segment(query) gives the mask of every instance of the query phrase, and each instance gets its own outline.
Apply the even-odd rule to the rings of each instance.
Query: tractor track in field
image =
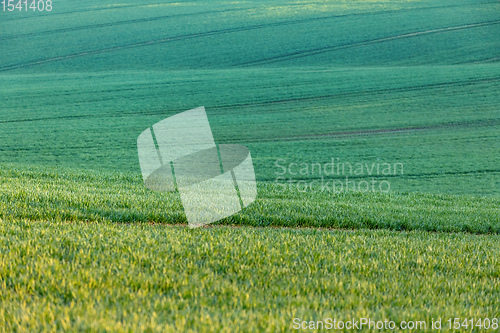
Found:
[[[44,148],[49,151],[65,151],[77,149],[83,149],[87,151],[92,150],[99,149],[103,147],[110,149],[122,149],[122,146],[108,146],[100,145],[102,146],[90,145],[80,145],[70,146],[64,145],[66,146],[53,146],[49,148],[51,149],[46,149],[47,148],[42,146],[24,147],[11,147],[13,146],[8,147],[0,148],[0,152],[31,152],[40,148]]]
[[[286,99],[249,103],[243,103],[219,106],[211,106],[212,108],[225,109],[247,107],[272,105],[275,104],[284,104],[294,102],[311,101],[320,100],[343,97],[353,97],[385,94],[393,92],[407,92],[418,91],[459,86],[468,86],[480,83],[500,82],[500,77],[493,77],[489,78],[473,79],[468,80],[436,83],[424,85],[420,85],[405,87],[401,87],[378,89],[355,92],[344,92],[317,96],[299,97]]]
[[[45,35],[49,35],[55,33],[61,33],[85,30],[107,27],[117,26],[131,24],[153,22],[167,19],[212,14],[222,14],[230,12],[246,11],[254,9],[252,6],[248,8],[242,8],[219,10],[203,11],[205,12],[187,13],[158,16],[147,18],[136,19],[120,21],[105,23],[72,27],[28,33],[0,37],[0,41],[4,40],[15,39],[34,36]],[[456,5],[454,6],[444,6],[426,7],[406,9],[401,9],[360,13],[356,13],[337,15],[331,15],[278,22],[274,23],[285,25],[305,23],[338,18],[348,18],[350,17],[380,15],[400,12],[420,10],[438,9],[454,7],[464,7],[461,5]],[[127,7],[135,7],[133,6],[124,6]]]
[[[387,178],[415,179],[422,178],[432,178],[446,176],[462,176],[482,174],[500,174],[500,169],[481,169],[479,170],[457,171],[432,172],[413,174],[405,174],[401,175],[397,174],[387,174],[389,175],[377,174],[375,173],[371,175],[353,175],[349,174],[335,175],[328,175],[327,174],[328,178],[323,177],[323,181],[341,180],[345,180],[346,175],[351,179]],[[315,181],[322,180],[322,176],[306,177],[301,177],[298,175],[294,175],[292,179],[296,182],[301,181]],[[275,182],[276,178],[269,179],[267,178],[258,180],[265,182]]]
[[[260,106],[264,106],[278,104],[283,104],[308,101],[313,101],[337,98],[346,97],[353,97],[375,95],[385,94],[395,92],[408,92],[462,86],[468,86],[480,83],[500,82],[500,77],[485,78],[436,83],[432,84],[390,88],[352,92],[337,93],[325,95],[317,96],[300,97],[249,103],[242,103],[205,106],[215,110],[221,110]],[[114,112],[103,113],[65,116],[58,116],[27,119],[0,120],[0,124],[28,122],[71,119],[114,117],[136,116],[140,114],[154,115],[155,114],[165,114],[165,110],[161,110],[155,111],[151,110],[144,112],[121,112],[118,114]],[[90,102],[109,101],[109,97],[101,99],[94,99]],[[137,90],[137,88],[126,88],[112,91],[126,91]],[[180,109],[178,110],[172,109],[168,111],[171,113],[185,111]],[[331,136],[334,134],[320,134],[324,136]],[[79,100],[73,103],[82,103]],[[106,90],[106,92],[111,92],[111,90]],[[88,102],[88,99],[84,100]]]
[[[188,13],[169,15],[159,16],[147,18],[128,20],[113,22],[82,26],[63,28],[51,30],[28,33],[0,37],[0,41],[7,40],[43,35],[48,35],[56,33],[62,33],[101,28],[117,26],[130,24],[143,23],[158,21],[168,19],[186,17],[210,14],[221,14],[229,12],[240,11],[244,9],[229,9],[227,10],[216,10],[201,12],[192,13]]]
[[[481,127],[496,126],[500,125],[500,119],[494,119],[492,120],[468,121],[448,123],[444,123],[432,125],[407,127],[401,128],[376,129],[372,130],[366,130],[344,131],[325,133],[312,134],[308,135],[287,136],[261,139],[252,138],[237,140],[239,139],[231,139],[233,143],[242,142],[248,143],[261,142],[288,142],[295,141],[314,140],[331,137],[344,137],[367,136],[386,134],[408,133],[442,129],[453,128],[468,128]]]
[[[477,28],[482,27],[500,24],[500,20],[494,20],[496,21],[491,21],[467,24],[465,25],[420,31],[396,35],[387,37],[371,39],[353,43],[349,43],[338,45],[327,46],[319,48],[308,50],[294,52],[270,58],[252,61],[239,64],[236,67],[249,67],[257,65],[276,63],[325,53],[352,48],[361,47],[369,45],[392,41],[396,40],[412,38],[427,35],[443,33],[467,29]]]
[[[351,16],[385,14],[391,11],[382,11],[374,13],[349,14],[315,18],[311,18],[270,23],[222,29],[167,37],[139,42],[127,44],[118,45],[96,50],[90,50],[25,62],[0,67],[0,72],[2,72],[70,59],[136,48],[185,40],[223,35],[233,33],[255,30],[272,27],[278,27],[315,21],[324,19],[339,18]],[[263,63],[267,63],[278,62],[287,60],[292,55],[295,57],[308,56],[310,52],[318,52],[320,53],[333,51],[333,49],[356,47],[376,43],[404,38],[408,38],[427,34],[450,31],[489,25],[499,24],[500,20],[453,27],[429,30],[422,32],[417,32],[375,39],[361,42],[345,44],[340,46],[324,47],[318,49],[306,51],[296,52],[286,55],[256,61],[233,65],[233,67],[245,67]],[[280,59],[284,57],[288,57],[285,59]]]
[[[40,15],[36,17],[40,18],[65,15],[71,14],[86,13],[98,11],[114,10],[119,9],[133,8],[145,6],[144,4],[140,5],[122,5],[111,7],[92,7],[80,10],[69,11],[65,12],[50,12],[50,14]],[[27,19],[32,19],[32,17],[19,17],[17,18],[11,18],[5,19],[5,22],[9,22],[22,20]],[[169,2],[171,4],[176,2]]]
[[[493,58],[488,58],[471,61],[466,62],[458,63],[458,65],[467,64],[480,64],[491,63],[500,62],[500,57],[491,57]]]
[[[54,62],[81,57],[130,49],[172,42],[192,39],[205,37],[209,37],[244,31],[256,30],[265,27],[269,27],[283,25],[281,21],[280,23],[266,24],[262,24],[244,27],[229,28],[189,34],[167,37],[145,41],[128,44],[119,45],[111,47],[95,50],[91,50],[53,57],[26,62],[0,67],[0,72],[2,72],[39,65]]]
[[[428,84],[402,87],[394,87],[390,88],[355,91],[338,92],[333,94],[314,96],[309,96],[289,98],[256,102],[248,103],[239,103],[224,105],[213,105],[207,106],[213,109],[226,109],[247,107],[271,105],[274,104],[285,104],[291,102],[295,102],[321,100],[332,98],[345,97],[356,97],[360,96],[384,94],[395,92],[401,92],[418,91],[438,88],[458,86],[468,86],[481,83],[500,82],[500,77],[490,77],[488,78],[482,78],[457,81],[433,83]],[[153,83],[151,84],[128,87],[122,87],[114,89],[106,89],[97,91],[71,92],[52,93],[51,96],[56,97],[72,95],[83,95],[84,99],[73,102],[79,104],[106,101],[110,100],[110,97],[89,100],[86,95],[97,93],[101,94],[131,92],[150,91],[152,87],[157,88],[165,85],[165,83]],[[145,98],[149,98],[148,94],[136,95],[136,97],[141,96]],[[51,106],[60,105],[60,103],[53,103],[55,104],[45,103],[46,106],[53,105]],[[120,115],[137,114],[124,112]],[[183,111],[181,110],[170,110],[173,111]],[[27,94],[22,96],[29,97]],[[155,111],[150,114],[155,114]],[[165,111],[158,111],[163,113]]]
[[[233,32],[253,30],[247,27],[248,28],[236,28],[216,30],[208,32],[189,34],[146,41],[129,44],[120,45],[97,50],[91,50],[64,55],[27,62],[0,67],[0,72],[3,72],[18,69],[30,67],[43,64],[61,61],[76,58],[124,50],[166,43],[203,37],[207,37],[220,35]],[[259,29],[255,27],[252,29]]]

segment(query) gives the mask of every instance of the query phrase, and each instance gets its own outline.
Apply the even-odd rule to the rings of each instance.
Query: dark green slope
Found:
[[[0,44],[0,72],[19,71],[66,71],[156,69],[253,67],[262,65],[297,66],[319,65],[352,66],[378,66],[468,63],[498,61],[500,26],[500,4],[496,1],[417,1],[388,3],[343,1],[290,3],[286,1],[244,2],[183,2],[176,4],[165,3],[152,5],[146,0],[118,6],[110,2],[99,1],[82,4],[55,4],[51,13],[28,13],[8,12],[2,13]]]
[[[404,163],[404,174],[391,178],[392,189],[399,192],[412,191],[483,195],[498,195],[500,191],[498,160],[500,124],[499,99],[500,5],[498,1],[461,1],[356,2],[348,1],[302,2],[272,1],[232,2],[208,1],[169,3],[92,1],[55,3],[51,13],[1,12],[0,31],[0,163],[43,164],[94,169],[114,169],[139,172],[135,142],[139,133],[152,124],[176,113],[201,105],[205,106],[217,143],[244,143],[251,149],[258,181],[275,181],[278,170],[275,164],[279,158],[286,163],[326,163],[335,158],[351,163]],[[320,179],[318,173],[294,176],[295,181]]]

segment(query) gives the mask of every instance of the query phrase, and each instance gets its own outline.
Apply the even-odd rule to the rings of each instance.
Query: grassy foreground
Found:
[[[3,220],[0,226],[0,284],[0,326],[8,331],[33,332],[45,330],[116,331],[185,331],[262,332],[291,331],[294,317],[309,321],[330,318],[347,321],[352,318],[390,319],[399,325],[401,321],[427,321],[429,326],[431,318],[498,318],[500,314],[498,295],[500,291],[500,236],[416,232],[366,231],[322,231],[307,229],[240,228],[220,227],[193,229],[161,225],[96,223],[58,223]]]

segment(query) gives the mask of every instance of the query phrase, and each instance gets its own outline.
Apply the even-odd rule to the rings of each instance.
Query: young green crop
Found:
[[[0,224],[0,294],[0,326],[9,331],[29,332],[40,331],[103,331],[126,332],[130,331],[195,332],[280,332],[291,331],[294,318],[310,321],[331,318],[345,321],[353,318],[390,319],[399,325],[403,321],[429,321],[442,317],[443,322],[449,318],[498,318],[500,314],[498,299],[500,288],[499,236],[414,232],[367,231],[320,231],[312,229],[252,228],[211,227],[196,229],[145,224],[17,221],[3,220]]]
[[[303,321],[360,319],[426,322],[427,332],[433,319],[442,318],[444,328],[448,318],[500,318],[500,269],[500,195],[498,157],[500,147],[498,35],[500,3],[496,1],[442,0],[416,1],[199,1],[153,4],[146,0],[119,3],[109,0],[55,2],[52,13],[12,12],[2,13],[0,47],[0,331],[32,332],[47,331],[285,332],[293,330],[294,318]],[[258,199],[236,215],[200,229],[189,230],[178,193],[156,193],[145,189],[139,170],[136,142],[138,134],[153,124],[175,114],[204,104],[216,143],[241,143],[250,148],[258,182]],[[375,181],[389,180],[390,192],[302,190],[304,184],[321,181],[324,174],[297,171],[300,165],[324,164],[336,159],[349,163],[402,163],[404,174],[376,175]],[[372,174],[348,175],[351,181],[370,182]],[[332,176],[330,180],[344,180],[345,174]]]
[[[258,199],[239,213],[216,223],[222,224],[256,226],[307,227],[354,229],[364,228],[375,229],[408,230],[484,233],[500,233],[500,198],[414,193],[407,194],[350,191],[338,192],[318,191],[302,192],[296,187],[289,188],[271,183],[258,182]],[[107,172],[48,167],[33,167],[6,165],[0,171],[0,218],[61,221],[149,222],[175,224],[186,224],[186,220],[178,192],[157,193],[146,189],[139,173]]]

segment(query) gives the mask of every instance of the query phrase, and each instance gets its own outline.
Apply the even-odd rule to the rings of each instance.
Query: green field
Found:
[[[8,98],[2,110],[2,160],[6,162],[58,165],[97,170],[108,169],[139,172],[136,145],[137,136],[147,127],[177,112],[199,105],[205,105],[217,143],[242,143],[251,150],[258,180],[274,182],[280,169],[275,165],[277,159],[286,161],[281,163],[329,163],[332,158],[351,163],[404,163],[404,174],[391,179],[392,190],[399,192],[420,192],[498,196],[500,192],[498,159],[500,123],[498,104],[500,65],[469,65],[397,68],[312,70],[303,68],[259,70],[226,70],[76,74],[4,75],[0,80]],[[186,75],[197,78],[195,83],[185,79]],[[301,178],[314,178],[319,174],[310,174]],[[271,87],[284,87],[283,91]]]
[[[0,11],[0,331],[291,331],[294,317],[317,321],[327,317],[345,320],[358,317],[396,321],[441,318],[499,318],[500,152],[500,3],[495,0],[427,0],[389,1],[305,0],[161,2],[92,0],[84,1],[54,1],[52,12]],[[244,210],[209,227],[190,231],[178,193],[155,193],[143,187],[135,142],[142,131],[166,117],[204,105],[217,144],[239,143],[250,149],[258,183],[258,199]],[[326,173],[324,167],[332,162],[363,167],[361,172]],[[359,186],[358,190],[319,187],[322,181],[338,184],[348,180]],[[360,187],[373,181],[386,186],[365,190]],[[391,166],[390,172],[378,172],[377,167]]]
[[[237,214],[216,223],[226,225],[243,225],[257,227],[312,227],[342,229],[378,229],[453,232],[466,232],[480,234],[500,234],[500,197],[475,197],[471,196],[418,193],[398,194],[354,191],[330,192],[301,192],[294,187],[289,188],[271,183],[260,182],[258,186],[258,198],[252,205]],[[177,192],[153,192],[145,188],[140,175],[133,173],[77,170],[53,167],[23,168],[12,166],[0,171],[0,218],[10,220],[18,219],[60,221],[96,221],[103,222],[188,224]]]

